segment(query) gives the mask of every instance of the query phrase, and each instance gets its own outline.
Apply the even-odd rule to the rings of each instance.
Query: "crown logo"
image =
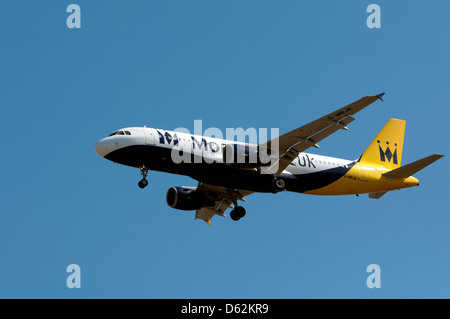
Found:
[[[397,165],[398,164],[397,149],[397,143],[394,143],[395,148],[393,154],[389,146],[389,142],[387,140],[386,142],[386,146],[387,144],[386,150],[383,150],[380,144],[380,140],[377,140],[377,142],[379,146],[380,157],[380,161],[385,162],[391,162],[391,158],[392,159],[392,163]]]

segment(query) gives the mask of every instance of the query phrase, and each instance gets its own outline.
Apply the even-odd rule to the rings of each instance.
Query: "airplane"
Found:
[[[285,191],[316,195],[350,195],[369,194],[369,198],[378,199],[389,191],[418,186],[420,181],[412,175],[444,156],[437,153],[403,166],[401,164],[405,127],[405,121],[391,118],[359,158],[355,160],[348,160],[313,154],[303,152],[311,147],[319,148],[318,142],[339,130],[348,130],[348,125],[355,120],[352,116],[377,100],[383,101],[384,93],[372,96],[367,96],[298,128],[258,145],[147,127],[132,127],[120,129],[95,143],[95,151],[101,156],[113,162],[140,169],[142,178],[137,185],[143,189],[148,185],[147,177],[149,170],[185,175],[190,177],[198,182],[197,187],[186,186],[169,188],[166,195],[167,204],[174,209],[190,211],[195,211],[195,219],[201,219],[210,225],[211,218],[216,215],[226,217],[225,211],[231,207],[230,218],[236,222],[246,215],[246,209],[239,205],[237,201],[246,201],[245,197],[255,192],[274,193]]]

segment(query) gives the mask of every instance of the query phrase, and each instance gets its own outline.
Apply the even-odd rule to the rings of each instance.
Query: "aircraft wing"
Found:
[[[252,191],[242,190],[234,190],[223,187],[217,186],[201,183],[198,184],[197,190],[202,192],[207,198],[214,200],[215,204],[214,207],[204,207],[196,211],[195,219],[202,219],[210,225],[211,218],[215,215],[226,217],[224,213],[229,207],[233,207],[235,202],[238,200],[245,201],[244,197],[253,193]]]
[[[317,143],[340,129],[348,130],[347,125],[355,120],[352,116],[374,102],[379,99],[383,101],[384,92],[380,94],[373,96],[367,96],[305,125],[298,128],[260,145],[260,150],[266,150],[271,154],[276,154],[275,156],[278,160],[271,160],[271,166],[263,168],[268,173],[278,175],[289,166],[292,161],[302,152],[311,147],[319,148]]]

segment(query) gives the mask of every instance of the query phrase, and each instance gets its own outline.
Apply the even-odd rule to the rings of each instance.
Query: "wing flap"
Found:
[[[239,201],[237,200],[245,201],[245,196],[249,195],[254,192],[243,190],[234,190],[219,186],[209,185],[210,184],[199,183],[197,190],[203,192],[205,196],[215,201],[214,207],[204,207],[196,211],[195,219],[200,219],[206,221],[210,226],[210,221],[214,215],[218,215],[222,217],[226,217],[225,212],[228,208],[235,206],[233,203]]]
[[[210,225],[210,221],[212,217],[216,214],[216,211],[212,208],[208,207],[204,207],[197,211],[196,210],[196,214],[195,219],[199,219],[203,220],[209,225]]]

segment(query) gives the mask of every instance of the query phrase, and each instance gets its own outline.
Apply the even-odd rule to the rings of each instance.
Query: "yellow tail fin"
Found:
[[[390,119],[388,122],[368,147],[360,158],[360,162],[378,165],[385,167],[391,170],[401,166],[401,162],[405,127],[406,122],[404,120]]]

